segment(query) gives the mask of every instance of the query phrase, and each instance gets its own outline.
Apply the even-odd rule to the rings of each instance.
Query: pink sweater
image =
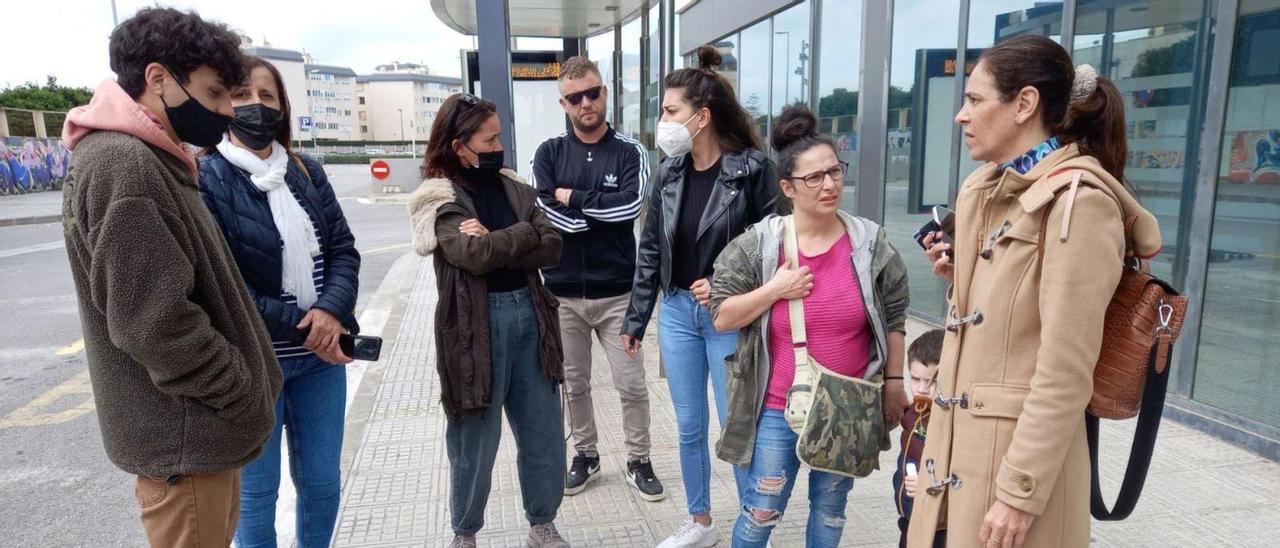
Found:
[[[804,300],[809,353],[817,362],[838,373],[859,378],[865,373],[873,340],[858,280],[852,264],[850,239],[847,234],[821,255],[810,257],[800,253],[800,265],[809,267],[814,275],[814,289]],[[769,345],[772,367],[765,405],[768,409],[785,409],[787,394],[793,380],[796,368],[791,333],[788,300],[779,300],[772,305],[769,329]],[[780,254],[779,264],[785,264],[785,254]]]

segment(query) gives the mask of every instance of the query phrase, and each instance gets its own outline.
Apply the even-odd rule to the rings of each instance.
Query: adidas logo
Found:
[[[607,174],[605,178],[604,186],[609,187],[616,188],[618,187],[617,180],[617,176],[613,174]]]

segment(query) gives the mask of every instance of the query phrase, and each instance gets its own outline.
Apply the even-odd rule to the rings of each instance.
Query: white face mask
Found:
[[[693,140],[700,131],[691,134],[686,126],[698,117],[696,113],[683,123],[660,121],[657,128],[656,141],[657,146],[669,157],[676,157],[689,153],[693,146]]]

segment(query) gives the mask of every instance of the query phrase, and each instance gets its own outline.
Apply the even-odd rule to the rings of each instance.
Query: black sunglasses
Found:
[[[565,100],[574,106],[580,105],[584,97],[596,102],[600,97],[603,87],[604,86],[596,86],[582,91],[569,94],[563,96]]]
[[[827,176],[830,176],[833,181],[838,183],[843,181],[847,173],[849,163],[844,161],[839,161],[836,165],[826,170],[817,171],[804,176],[783,177],[788,181],[802,180],[806,187],[812,189],[819,188],[824,183]]]
[[[479,105],[481,101],[478,97],[470,93],[459,93],[457,96],[460,102],[473,107]],[[457,121],[463,108],[460,106],[456,106],[450,118],[450,122],[448,127],[452,128]]]

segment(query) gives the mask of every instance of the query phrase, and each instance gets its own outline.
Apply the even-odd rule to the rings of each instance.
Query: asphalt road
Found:
[[[102,446],[87,380],[75,291],[62,241],[61,224],[0,228],[0,546],[143,546],[147,543],[138,520],[132,477],[109,463]],[[367,193],[368,181],[365,166],[331,166],[328,171],[363,256],[357,317],[396,258],[411,250],[406,208],[402,205],[375,205],[357,199]]]

